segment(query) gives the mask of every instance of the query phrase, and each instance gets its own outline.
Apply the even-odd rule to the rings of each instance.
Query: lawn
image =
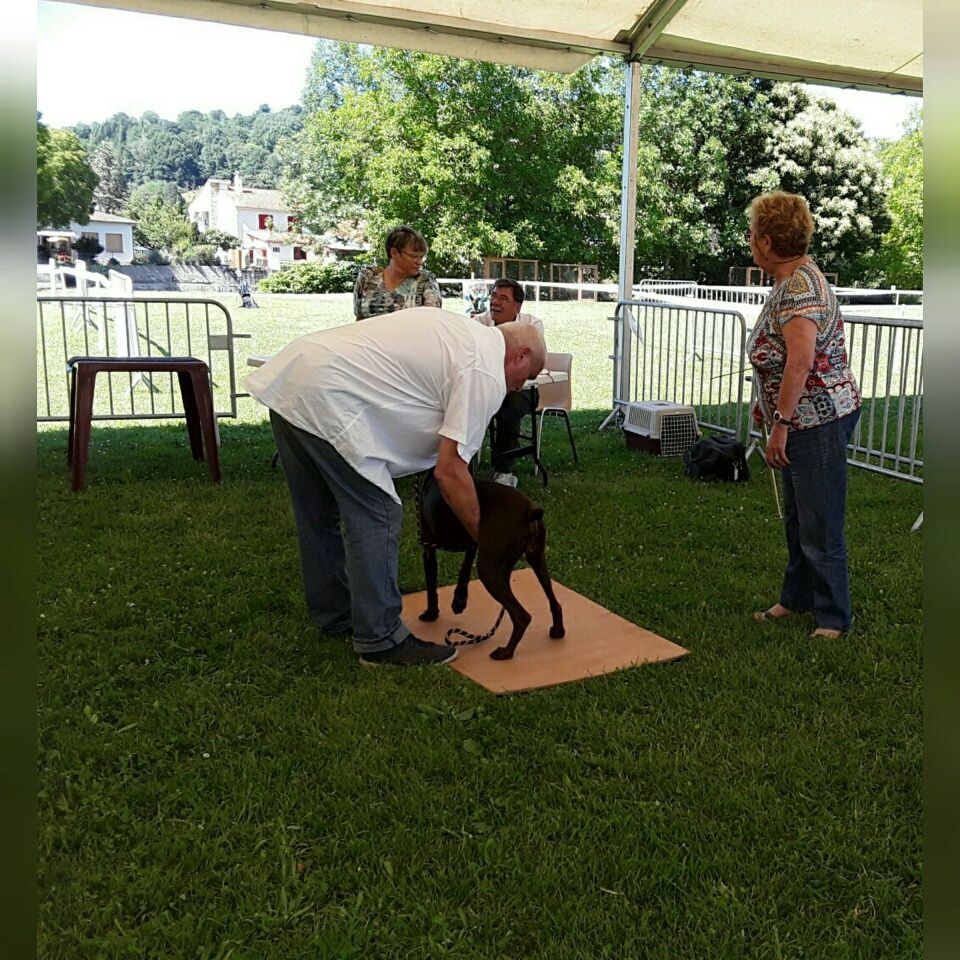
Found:
[[[842,958],[912,958],[921,956],[921,536],[907,533],[922,505],[919,487],[851,469],[848,526],[856,625],[844,642],[811,641],[811,624],[757,625],[748,612],[775,600],[785,554],[765,472],[740,485],[702,485],[682,478],[680,462],[631,453],[617,431],[596,432],[609,404],[610,305],[543,304],[550,348],[576,352],[574,429],[582,463],[573,465],[562,425],[548,423],[544,455],[552,476],[545,491],[525,469],[520,485],[547,510],[550,570],[558,581],[691,650],[689,658],[523,695],[496,698],[449,669],[362,670],[346,641],[318,635],[304,612],[292,518],[261,407],[242,399],[239,422],[221,421],[223,483],[215,487],[189,455],[182,424],[94,426],[87,491],[69,492],[65,428],[50,424],[38,433],[39,559],[39,957],[69,960],[365,958]],[[251,353],[271,353],[294,335],[341,320],[343,301],[259,296],[260,311],[234,311]],[[407,507],[400,566],[402,590],[424,588],[408,479],[399,484]],[[456,579],[456,557],[441,556],[441,583]]]

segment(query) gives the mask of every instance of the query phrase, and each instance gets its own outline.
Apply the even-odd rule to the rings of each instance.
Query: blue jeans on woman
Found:
[[[859,410],[834,421],[807,430],[790,431],[785,450],[790,464],[781,471],[784,495],[784,519],[788,556],[779,604],[795,612],[813,612],[818,627],[846,632],[850,629],[852,617],[846,544],[844,534],[847,463],[846,449],[860,416]]]

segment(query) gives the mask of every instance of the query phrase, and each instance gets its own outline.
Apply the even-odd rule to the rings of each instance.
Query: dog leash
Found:
[[[444,641],[448,646],[456,647],[475,644],[483,642],[491,638],[495,633],[499,627],[505,614],[505,608],[502,607],[499,615],[493,628],[485,634],[482,635],[470,633],[460,628],[454,627],[449,628],[445,634]],[[469,639],[458,641],[450,641],[451,635],[461,635]]]

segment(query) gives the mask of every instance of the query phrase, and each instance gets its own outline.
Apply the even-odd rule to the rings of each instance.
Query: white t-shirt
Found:
[[[506,396],[504,365],[506,346],[501,332],[473,323],[469,318],[433,307],[416,307],[310,334],[293,341],[245,379],[244,386],[250,394],[297,427],[328,441],[359,474],[399,501],[392,479],[412,474],[435,466],[441,436],[457,441],[459,454],[467,463],[479,449],[488,424]]]
[[[543,337],[544,335],[544,329],[542,321],[534,315],[524,312],[520,312],[512,322],[534,326]],[[489,310],[473,317],[474,320],[488,327],[492,327],[497,326]]]

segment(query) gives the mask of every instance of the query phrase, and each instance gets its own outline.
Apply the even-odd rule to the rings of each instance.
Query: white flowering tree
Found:
[[[758,191],[780,189],[802,195],[810,205],[816,226],[811,252],[823,270],[837,272],[842,284],[863,277],[879,254],[881,239],[891,224],[886,206],[886,183],[881,163],[855,118],[827,98],[814,98],[800,85],[777,84],[770,96],[774,117],[766,144],[764,164],[749,177]]]

